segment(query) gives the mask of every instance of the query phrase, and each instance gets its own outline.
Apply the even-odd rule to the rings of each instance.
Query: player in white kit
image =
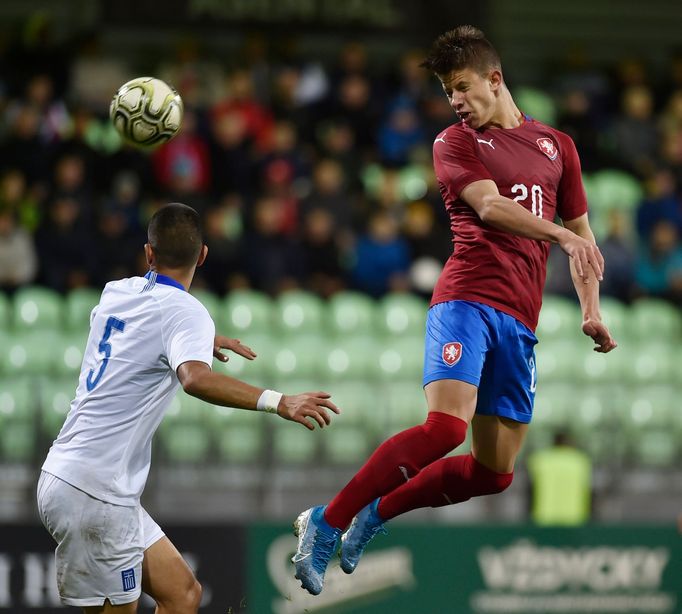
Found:
[[[326,392],[313,392],[290,396],[253,386],[211,370],[212,359],[228,360],[219,350],[228,349],[253,360],[255,353],[237,340],[215,335],[215,326],[205,307],[187,292],[196,269],[206,258],[198,213],[186,205],[174,203],[161,208],[150,220],[145,254],[151,271],[144,277],[135,277],[107,283],[98,305],[91,314],[90,331],[76,394],[65,422],[44,463],[38,485],[38,507],[41,520],[56,542],[57,584],[62,603],[83,608],[86,613],[135,613],[142,589],[157,601],[157,614],[198,612],[202,589],[188,566],[157,524],[139,504],[150,467],[152,438],[180,384],[187,393],[213,404],[277,413],[280,417],[300,423],[310,429],[330,423],[329,410],[339,413]]]

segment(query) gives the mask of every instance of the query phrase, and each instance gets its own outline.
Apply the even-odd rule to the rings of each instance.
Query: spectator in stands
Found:
[[[0,205],[0,291],[11,293],[19,287],[34,282],[37,270],[37,257],[33,240],[29,233],[19,225],[15,211],[8,206]]]
[[[0,177],[0,207],[4,207],[10,209],[15,213],[18,223],[29,232],[34,232],[40,222],[41,214],[38,200],[33,195],[29,193],[28,188],[24,174],[19,169],[9,168]]]
[[[607,264],[603,280],[600,285],[600,291],[603,296],[611,296],[625,303],[630,303],[635,295],[635,255],[630,218],[628,214],[618,209],[611,209],[607,215],[607,229],[604,238],[599,241],[600,248]]]
[[[244,218],[244,204],[239,194],[230,193],[225,195],[217,205],[208,209],[203,217],[204,227],[204,240],[211,254],[211,258],[207,260],[197,271],[197,280],[206,284],[210,290],[221,296],[228,292],[231,288],[248,286],[248,282],[241,268],[240,252],[243,248]]]
[[[430,299],[435,284],[445,262],[452,252],[450,238],[449,229],[439,224],[433,208],[429,202],[422,200],[413,202],[408,205],[403,223],[403,233],[408,243],[411,257],[410,269],[409,273],[413,290]]]
[[[206,196],[211,185],[211,168],[208,143],[198,132],[198,118],[196,112],[190,109],[185,109],[182,129],[175,138],[168,143],[153,152],[153,161],[156,179],[161,189],[165,191],[171,200],[190,201],[200,213],[206,206]]]
[[[534,451],[527,460],[531,491],[531,518],[536,524],[555,526],[576,526],[584,524],[590,520],[592,511],[592,464],[588,455],[574,446],[566,432],[556,432],[553,447]]]
[[[242,268],[246,274],[252,287],[274,295],[285,290],[300,287],[303,275],[303,258],[298,241],[282,230],[285,212],[285,206],[277,197],[260,197],[253,206],[252,225],[250,230],[245,234],[242,253]]]
[[[79,225],[86,229],[90,229],[94,221],[93,198],[92,184],[86,173],[86,159],[81,155],[74,152],[64,154],[57,159],[54,170],[50,196],[51,200],[58,199],[68,199],[77,205],[78,209],[77,217]]]
[[[657,158],[659,138],[658,129],[653,117],[653,96],[649,88],[641,85],[628,87],[623,93],[621,103],[621,112],[614,122],[611,133],[615,153],[623,166],[632,172],[642,175],[651,171]]]
[[[411,154],[415,148],[421,145],[425,145],[425,137],[416,108],[411,100],[405,97],[394,100],[391,106],[386,111],[384,120],[379,129],[377,141],[381,161],[385,164],[392,166],[402,166],[408,163]]]
[[[35,238],[40,264],[39,282],[58,291],[63,292],[79,287],[96,285],[95,272],[97,268],[96,253],[92,234],[80,220],[81,205],[74,199],[67,196],[59,196],[49,204],[46,216],[36,233]]]
[[[344,255],[342,250],[332,214],[326,208],[315,208],[307,211],[302,219],[302,248],[308,289],[325,298],[329,297],[346,286],[345,271],[343,264]]]
[[[586,92],[580,89],[572,89],[565,94],[561,101],[557,123],[557,128],[572,137],[581,156],[581,164],[583,171],[590,172],[598,170],[602,165],[603,156],[599,146],[599,133],[592,108],[592,103]]]
[[[682,232],[682,204],[677,193],[677,187],[674,175],[668,168],[658,167],[650,176],[645,184],[647,195],[639,205],[636,212],[636,225],[638,234],[642,240],[647,240],[655,224],[660,221],[668,221],[677,228],[679,236]]]
[[[410,262],[408,244],[400,234],[398,225],[393,217],[385,211],[377,211],[369,219],[366,233],[359,238],[354,252],[354,262],[352,270],[352,280],[358,289],[374,297],[379,297],[390,291],[403,291],[409,289],[408,271]]]
[[[40,135],[41,117],[38,109],[28,104],[21,104],[16,106],[12,115],[6,115],[5,119],[9,126],[8,134],[0,145],[0,168],[15,168],[20,170],[26,178],[29,184],[46,184],[50,173],[49,147]]]
[[[672,300],[678,304],[682,304],[682,250],[677,229],[674,225],[667,221],[661,220],[654,224],[651,230],[648,242],[644,244],[640,250],[636,264],[636,280],[640,290],[644,295]]]
[[[353,210],[352,195],[348,189],[347,178],[341,164],[330,158],[322,158],[314,165],[312,173],[312,184],[310,192],[301,203],[301,210],[303,217],[312,210],[323,209],[330,213],[336,234],[347,233],[353,224]]]

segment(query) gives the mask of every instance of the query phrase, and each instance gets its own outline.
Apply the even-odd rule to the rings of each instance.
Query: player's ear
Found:
[[[154,263],[155,259],[155,257],[152,246],[148,243],[147,242],[144,246],[145,258],[147,263],[151,268]]]
[[[203,244],[197,262],[197,267],[200,267],[204,262],[206,258],[208,253],[208,249],[207,245]]]
[[[490,84],[492,91],[496,91],[500,88],[503,83],[502,72],[498,69],[492,69],[489,75],[488,80]]]

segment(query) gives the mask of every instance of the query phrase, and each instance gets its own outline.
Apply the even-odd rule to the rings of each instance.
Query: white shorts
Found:
[[[37,492],[38,510],[42,522],[57,543],[56,554],[57,586],[61,601],[66,605],[83,607],[103,605],[107,598],[113,605],[129,603],[139,599],[141,591],[141,576],[144,551],[165,535],[163,531],[141,506],[129,507],[109,503],[96,499],[43,470],[38,483]]]

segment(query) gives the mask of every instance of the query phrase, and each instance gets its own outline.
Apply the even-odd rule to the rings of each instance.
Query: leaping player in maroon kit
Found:
[[[316,595],[321,591],[327,564],[340,545],[341,569],[352,574],[367,544],[393,518],[412,509],[449,505],[505,490],[512,482],[515,459],[523,443],[531,419],[535,390],[535,331],[541,304],[550,241],[558,244],[570,259],[571,273],[583,313],[582,332],[593,339],[596,352],[609,352],[617,346],[599,315],[599,285],[603,272],[603,260],[588,222],[586,199],[575,145],[568,136],[521,113],[504,83],[499,56],[480,30],[463,25],[437,38],[422,66],[435,73],[460,121],[437,136],[433,148],[434,165],[442,196],[450,218],[454,247],[435,288],[427,318],[423,384],[429,412],[425,423],[404,431],[385,441],[329,505],[310,508],[297,517],[298,551],[292,559],[303,588]],[[442,458],[462,443],[471,423],[472,453]]]

